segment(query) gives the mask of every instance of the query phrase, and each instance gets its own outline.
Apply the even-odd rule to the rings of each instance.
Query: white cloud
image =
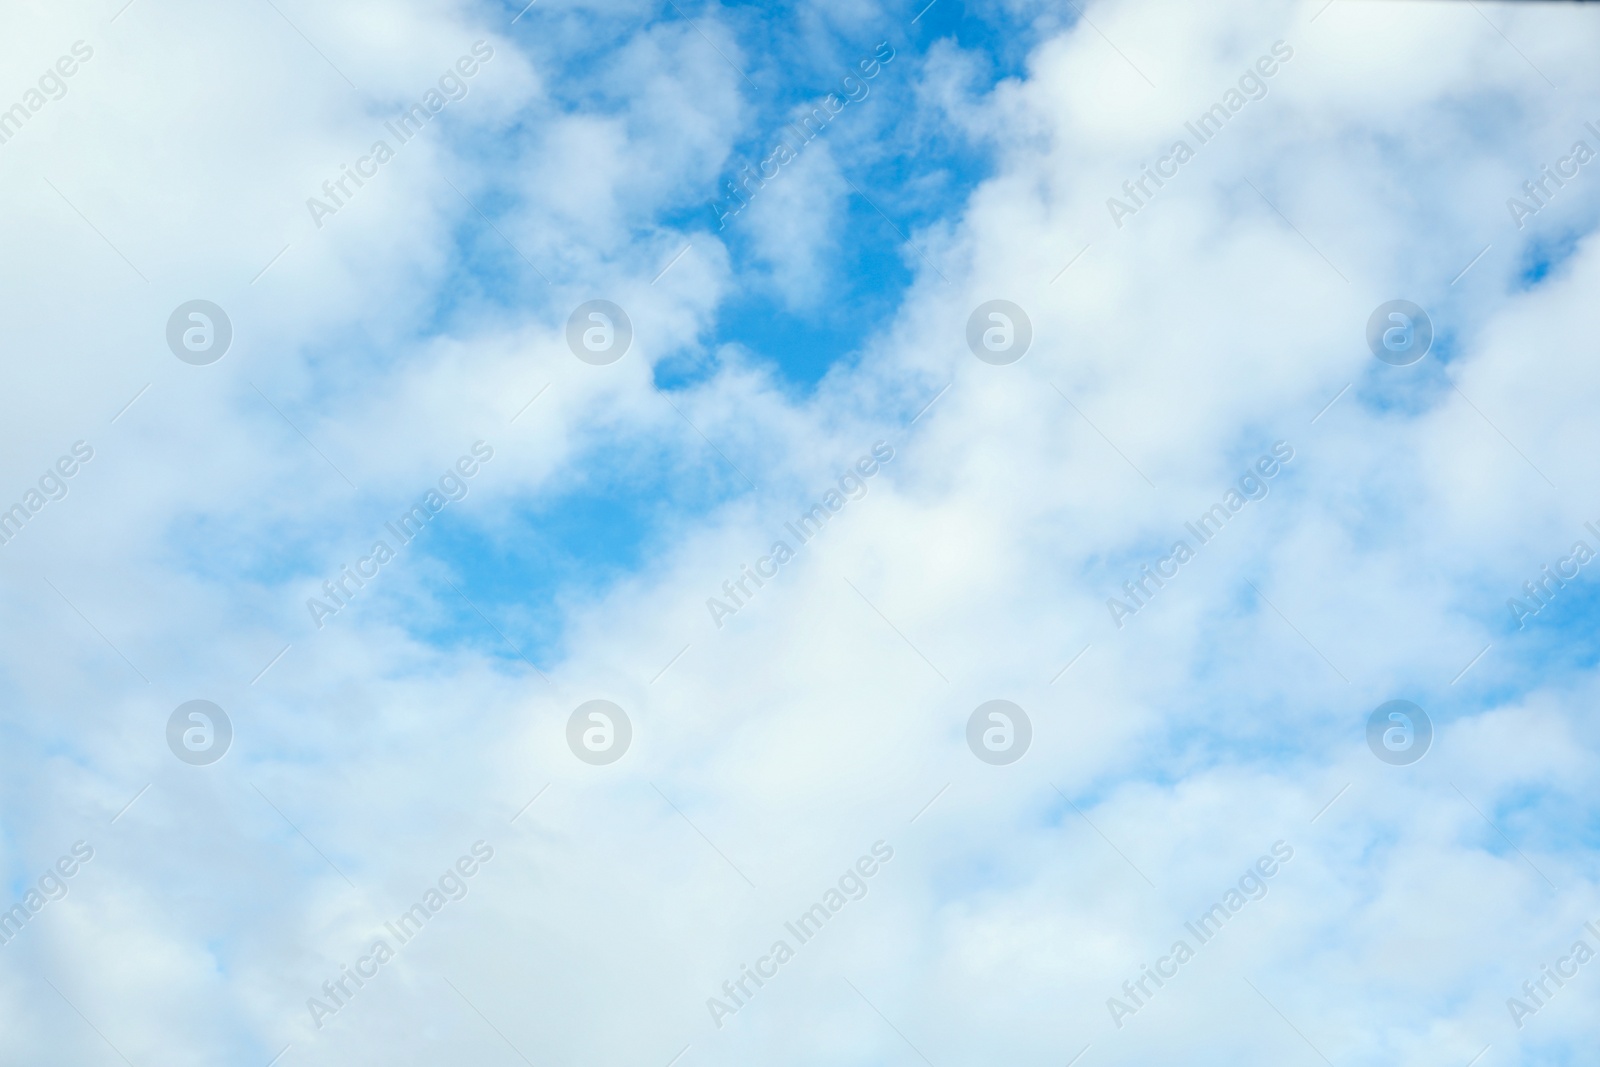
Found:
[[[1502,202],[1581,131],[1593,22],[1549,10],[1476,12],[1459,5],[1234,5],[1225,10],[1100,3],[984,97],[947,48],[920,89],[966,137],[998,146],[996,171],[957,213],[911,235],[949,280],[922,265],[896,316],[862,341],[863,359],[796,399],[755,356],[716,342],[716,308],[746,279],[718,242],[662,219],[699,208],[744,134],[748,86],[681,20],[621,29],[617,50],[574,73],[539,52],[533,14],[363,6],[283,11],[362,88],[358,94],[273,9],[228,14],[140,1],[116,19],[32,10],[6,50],[7,68],[33,72],[82,37],[96,57],[0,154],[8,344],[4,500],[80,437],[97,456],[5,547],[6,865],[24,881],[81,838],[97,857],[1,954],[0,983],[21,1060],[212,1062],[346,1063],[592,1059],[691,1063],[1053,1060],[1278,1062],[1311,1055],[1415,1064],[1577,1047],[1587,973],[1517,1032],[1503,1001],[1597,920],[1584,811],[1595,743],[1583,625],[1514,633],[1502,602],[1597,519],[1589,464],[1592,241],[1531,290],[1517,282],[1524,244]],[[601,589],[484,613],[560,623],[561,643],[536,674],[484,619],[479,643],[427,640],[465,610],[448,587],[465,561],[409,548],[348,611],[317,632],[302,601],[479,437],[497,452],[453,510],[498,545],[526,538],[525,509],[585,479],[601,446],[727,486],[723,503],[673,514],[638,570]],[[794,305],[816,300],[843,223],[835,161],[817,144],[743,218]],[[478,81],[320,232],[302,202],[477,39],[497,49]],[[479,838],[496,850],[469,887],[320,1031],[304,1004]],[[1104,602],[1280,438],[1296,459],[1119,631]],[[1103,203],[1280,38],[1294,60],[1120,230]],[[895,458],[721,630],[704,603],[881,438]],[[721,1030],[704,1004],[880,838],[895,858]],[[1280,838],[1295,859],[1119,1031],[1104,1005]],[[1402,295],[1434,314],[1436,354],[1408,369],[1378,364],[1363,348],[1371,308]],[[172,306],[202,295],[229,309],[236,347],[211,368],[177,363],[161,341]],[[172,707],[201,695],[229,709],[236,748],[209,769],[178,764],[161,735]],[[1398,695],[1429,709],[1436,746],[1420,764],[1390,768],[1365,750],[1367,712]],[[600,295],[629,310],[635,346],[609,368],[573,360],[561,335],[572,306]],[[1029,710],[1035,747],[1010,768],[982,765],[964,749],[966,715],[997,695]],[[629,710],[635,747],[613,767],[582,765],[564,747],[567,714],[597,695]],[[962,337],[972,307],[1000,296],[1028,309],[1035,347],[1008,368],[973,360]],[[1533,228],[1587,227],[1594,195],[1575,184]],[[669,358],[708,372],[666,403],[648,374]],[[732,54],[732,35],[713,11],[696,24]]]

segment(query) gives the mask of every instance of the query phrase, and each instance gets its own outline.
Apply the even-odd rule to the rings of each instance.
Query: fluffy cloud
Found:
[[[20,1059],[267,1063],[557,1060],[1055,1062],[1366,1060],[1419,1064],[1489,1054],[1556,1063],[1582,1042],[1585,969],[1516,1026],[1505,1005],[1600,920],[1585,829],[1595,747],[1585,577],[1519,631],[1504,603],[1600,519],[1590,470],[1593,176],[1584,170],[1519,230],[1504,202],[1586,133],[1595,26],[1568,12],[1346,3],[1163,8],[1104,1],[1067,26],[1021,6],[1027,61],[988,85],[996,46],[875,12],[815,12],[775,31],[744,10],[604,9],[270,5],[243,14],[145,1],[85,16],[32,8],[3,47],[7,70],[42,71],[82,39],[95,57],[0,150],[10,390],[0,449],[15,500],[77,439],[96,457],[5,546],[6,862],[17,896],[78,839],[96,858],[5,946],[0,985]],[[793,308],[827,300],[830,253],[856,234],[841,203],[870,145],[819,143],[751,208],[752,246],[722,239],[705,207],[736,158],[866,38],[895,40],[910,87],[861,129],[963,145],[989,168],[950,209],[927,218],[908,205],[960,180],[917,167],[866,193],[909,229],[898,306],[809,391],[724,330],[728,302],[776,285]],[[495,449],[466,492],[318,629],[304,607],[478,440]],[[480,40],[494,59],[320,230],[304,204]],[[1295,457],[1121,627],[1106,606],[1279,440]],[[1106,209],[1279,42],[1277,73],[1128,218]],[[1365,349],[1367,316],[1394,297],[1427,307],[1437,336],[1426,360],[1391,368]],[[201,296],[228,309],[234,345],[207,368],[175,361],[162,336],[173,307]],[[1424,761],[1390,767],[1366,749],[1367,714],[1393,697],[1426,707],[1436,733]],[[174,706],[201,697],[228,709],[234,747],[206,768],[174,760],[163,733]],[[996,297],[1026,308],[1035,340],[1021,362],[994,367],[966,350],[967,316]],[[626,308],[635,338],[620,362],[594,367],[566,350],[567,315],[595,297]],[[966,749],[968,714],[995,697],[1027,709],[1033,746],[1019,763],[991,767]],[[596,697],[626,708],[634,739],[622,761],[592,767],[567,749],[567,716]],[[880,440],[894,455],[805,545],[788,528]],[[494,854],[405,945],[387,929],[480,840]],[[786,930],[880,840],[894,856],[808,941]],[[1294,853],[1204,946],[1187,930],[1279,841]],[[719,628],[705,604],[781,539],[796,553]],[[1164,986],[1137,982],[1181,938],[1197,951]],[[743,977],[783,938],[795,952],[763,986]],[[395,952],[362,986],[345,977],[382,937]],[[777,38],[796,51],[793,79],[757,46]]]

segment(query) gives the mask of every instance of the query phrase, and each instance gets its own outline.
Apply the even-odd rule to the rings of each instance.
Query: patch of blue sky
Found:
[[[722,307],[710,344],[736,343],[773,364],[790,383],[811,387],[836,365],[851,363],[926,265],[912,244],[920,227],[956,215],[977,185],[993,171],[987,146],[973,144],[924,112],[917,94],[928,46],[950,35],[935,31],[934,13],[966,35],[959,45],[974,51],[990,83],[1019,69],[1027,36],[1010,23],[974,19],[955,0],[945,0],[925,17],[926,26],[892,26],[877,39],[869,32],[833,45],[826,61],[811,60],[806,76],[791,76],[787,85],[758,102],[757,116],[699,214],[701,224],[726,244],[737,283]],[[752,169],[771,156],[798,108],[842,90],[844,76],[855,74],[880,40],[888,40],[896,54],[872,79],[860,79],[868,95],[846,107],[820,132],[849,188],[846,209],[835,217],[838,231],[826,235],[819,267],[826,277],[812,280],[826,296],[797,306],[774,288],[761,260],[764,249],[738,214],[719,226],[717,204],[731,204],[726,185],[748,164]],[[772,182],[805,180],[780,168]],[[663,380],[672,384],[684,371],[670,366]],[[694,226],[695,205],[683,224]]]
[[[744,97],[745,120],[723,172],[707,187],[670,206],[653,221],[690,232],[706,232],[727,242],[734,282],[706,345],[739,344],[797,385],[812,386],[835,365],[852,362],[867,337],[888,318],[923,265],[904,240],[920,226],[955,215],[975,187],[992,169],[986,146],[972,144],[921,109],[916,92],[927,50],[937,42],[953,43],[975,58],[973,91],[984,91],[1003,77],[1018,75],[1036,35],[1027,22],[1003,8],[977,14],[956,0],[941,0],[912,24],[913,10],[880,9],[835,14],[807,5],[736,5],[719,8],[664,8],[655,15],[660,24],[714,18],[734,33],[747,63],[737,84]],[[759,246],[737,218],[721,228],[715,207],[742,166],[766,160],[801,105],[816,103],[842,87],[883,40],[896,50],[894,59],[865,80],[868,96],[848,106],[822,133],[845,177],[855,185],[847,210],[816,225],[838,227],[824,236],[823,279],[813,279],[827,297],[797,306],[774,289]],[[441,291],[433,326],[447,329],[459,314],[492,300],[527,306],[526,266],[469,219],[458,236],[462,281]],[[564,107],[591,107],[609,92],[580,56],[562,58],[573,77],[550,77],[551,91]],[[659,381],[669,387],[691,382],[708,370],[707,362],[691,358],[669,362]],[[480,204],[492,219],[502,198],[490,192]],[[802,179],[780,172],[775,181]]]
[[[1543,607],[1522,588],[1504,590],[1490,606],[1491,618],[1503,635],[1496,640],[1503,652],[1517,655],[1519,663],[1518,675],[1533,682],[1545,682],[1559,675],[1590,672],[1600,661],[1600,584],[1590,570],[1597,565],[1591,562],[1579,575],[1551,593],[1541,592]],[[1535,614],[1521,615],[1520,626],[1507,601],[1513,599]],[[1594,547],[1594,538],[1585,532],[1582,538]],[[1544,577],[1530,570],[1529,579]]]
[[[988,87],[1005,78],[1023,76],[1028,54],[1041,38],[1077,21],[1076,4],[1040,4],[1030,14],[1023,4],[968,4],[958,0],[913,0],[899,9],[907,20],[906,33],[924,50],[936,40],[951,40],[963,50],[985,57]]]
[[[617,441],[577,456],[558,487],[522,499],[506,512],[483,513],[472,495],[436,516],[389,567],[411,571],[419,552],[444,563],[469,600],[518,633],[517,643],[546,655],[556,647],[564,604],[598,595],[614,581],[638,570],[678,533],[723,502],[749,490],[742,478],[686,424],[668,444],[652,440]],[[260,516],[237,521],[200,511],[175,516],[168,530],[166,555],[173,565],[220,587],[243,582],[264,590],[337,577],[340,565],[354,560],[381,538],[398,548],[385,525],[421,497],[428,486],[420,484],[414,493],[383,500],[367,495],[352,498],[338,537],[328,539],[325,515],[264,523]],[[446,643],[482,638],[483,622],[445,586],[434,601],[451,606],[443,622],[401,607],[404,585],[381,582],[354,604],[358,612],[383,611],[421,637]],[[284,615],[303,622],[302,601],[289,596],[284,602]]]
[[[823,296],[802,309],[793,308],[779,292],[750,278],[734,288],[720,307],[713,336],[707,339],[711,346],[736,344],[779,370],[783,379],[798,386],[812,386],[837,365],[852,365],[870,336],[890,321],[914,275],[901,239],[874,209],[858,197],[851,197],[845,215],[844,232],[822,264],[828,275]],[[658,386],[679,389],[711,373],[715,364],[683,358],[666,360],[656,368]],[[727,239],[737,263],[745,254],[744,243],[736,233]]]
[[[466,512],[442,516],[413,545],[444,564],[469,605],[444,585],[434,598],[444,614],[416,622],[416,636],[441,645],[468,643],[502,659],[518,659],[505,637],[541,668],[561,655],[567,611],[601,596],[615,583],[646,568],[690,521],[747,486],[712,452],[695,449],[702,444],[696,436],[681,453],[632,451],[620,444],[589,453],[578,466],[585,472],[556,492],[519,503],[491,526]],[[477,614],[481,609],[493,627]]]
[[[705,345],[739,344],[797,386],[812,387],[834,366],[851,364],[870,335],[887,321],[924,264],[905,240],[923,226],[956,215],[974,188],[993,170],[988,147],[972,143],[926,112],[916,94],[929,47],[956,45],[973,59],[971,91],[983,92],[1004,77],[1019,76],[1037,33],[1029,23],[1008,9],[973,10],[956,0],[940,0],[911,22],[917,11],[888,8],[833,15],[809,5],[736,5],[714,9],[664,7],[651,17],[585,15],[581,21],[636,22],[639,32],[654,25],[715,18],[735,34],[752,80],[738,79],[747,115],[725,169],[712,184],[639,224],[658,224],[719,237],[728,247],[734,281]],[[896,53],[866,84],[868,96],[848,106],[822,133],[852,190],[845,211],[815,224],[837,228],[823,237],[822,279],[811,279],[826,296],[797,305],[774,287],[757,242],[737,217],[720,227],[715,206],[741,167],[766,160],[799,108],[835,93],[884,40]],[[523,310],[542,301],[540,273],[559,278],[559,264],[533,264],[475,210],[465,210],[454,237],[455,262],[450,283],[439,287],[422,327],[424,333],[446,333],[497,308]],[[625,108],[579,49],[546,79],[553,97],[564,109]],[[452,137],[463,156],[513,160],[524,131],[515,126],[483,144]],[[657,380],[667,388],[689,384],[711,371],[708,360],[670,359]],[[505,188],[466,191],[489,219],[501,219],[516,208]],[[557,33],[574,34],[573,19],[533,9],[519,23],[555,22]],[[530,43],[545,62],[555,59],[547,46]],[[775,181],[803,179],[780,171]]]
[[[1573,254],[1586,231],[1572,228],[1563,228],[1553,233],[1536,236],[1527,243],[1518,266],[1517,282],[1520,289],[1530,289],[1542,283],[1561,267]]]

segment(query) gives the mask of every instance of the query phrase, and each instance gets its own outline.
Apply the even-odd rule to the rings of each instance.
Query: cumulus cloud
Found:
[[[0,148],[9,383],[0,500],[24,509],[5,544],[5,863],[17,903],[0,977],[18,1060],[309,1063],[572,1060],[702,1063],[1288,1061],[1560,1060],[1581,1046],[1588,972],[1551,981],[1579,938],[1600,952],[1585,798],[1593,790],[1588,570],[1556,582],[1540,569],[1600,541],[1590,465],[1593,165],[1557,185],[1543,174],[1590,132],[1595,23],[1585,12],[1462,5],[1085,5],[1082,17],[1007,7],[1002,43],[944,11],[820,10],[791,17],[730,8],[271,5],[239,13],[141,1],[84,14],[29,7],[0,49],[27,117]],[[908,281],[875,276],[891,308],[811,387],[730,330],[728,307],[759,292],[807,315],[862,278],[831,260],[859,240],[886,241]],[[906,89],[851,105],[724,233],[707,206],[778,121],[884,39]],[[234,341],[211,365],[178,361],[165,339],[173,308],[203,298],[226,309]],[[1428,310],[1434,347],[1409,367],[1373,358],[1366,321],[1394,298]],[[1409,766],[1374,758],[1367,717],[1392,698],[1427,710],[1432,748]],[[615,363],[581,362],[568,347],[568,316],[592,299],[624,308],[633,340]],[[209,766],[175,759],[168,717],[195,698],[226,709],[234,739]],[[1023,308],[1033,342],[1007,366],[973,358],[967,319],[991,299]],[[1032,742],[1014,764],[975,759],[967,719],[995,698],[1025,709]],[[418,100],[430,120],[319,223],[309,208]],[[578,758],[568,719],[592,699],[624,709],[632,742],[614,764]],[[93,49],[60,98],[29,109],[25,92],[80,40]],[[29,909],[26,893],[78,841],[95,852],[48,907]],[[46,507],[26,496],[77,441],[94,451]],[[1521,219],[1505,203],[1543,179],[1540,211]],[[416,504],[427,528],[412,538],[389,528]],[[1190,527],[1220,501],[1227,520],[1203,539]],[[926,149],[901,167],[884,144]]]

